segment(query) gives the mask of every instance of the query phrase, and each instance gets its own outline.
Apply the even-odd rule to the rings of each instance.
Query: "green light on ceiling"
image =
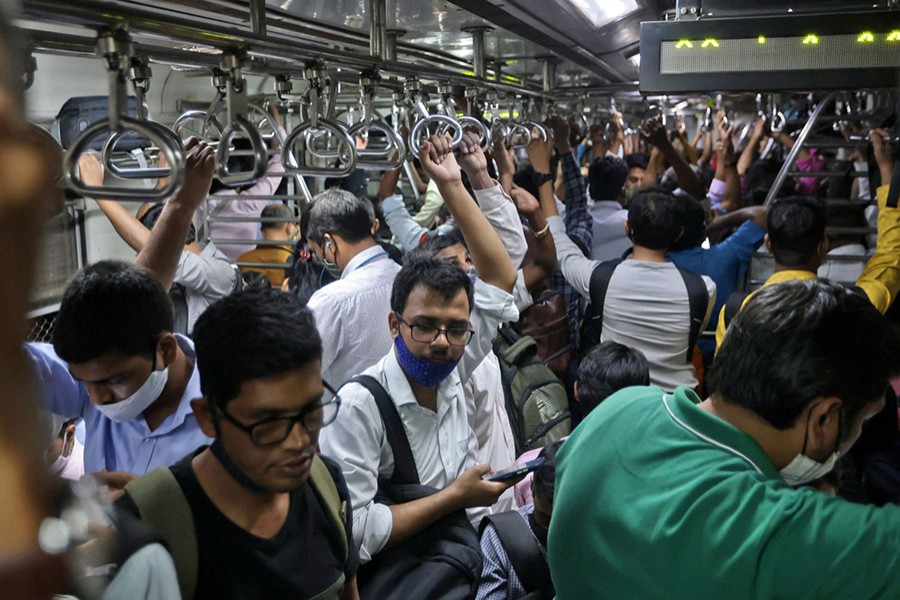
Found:
[[[694,47],[692,42],[691,41],[686,39],[681,39],[683,40],[678,40],[675,45],[676,50],[677,49],[686,48],[692,48]]]
[[[819,43],[819,39],[816,35],[812,34],[807,34],[809,35],[805,36],[802,42],[805,45],[816,45]]]
[[[860,34],[857,39],[857,42],[862,43],[873,43],[875,40],[874,35],[870,32],[867,31]]]

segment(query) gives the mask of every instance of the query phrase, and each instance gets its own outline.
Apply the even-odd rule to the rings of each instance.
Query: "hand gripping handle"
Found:
[[[455,130],[450,143],[452,149],[456,148],[461,144],[463,137],[464,129],[458,120],[445,115],[435,114],[427,117],[423,117],[417,120],[410,133],[409,147],[414,156],[418,156],[422,145],[427,140],[419,138],[426,138],[429,134],[428,126],[432,124],[445,125]]]

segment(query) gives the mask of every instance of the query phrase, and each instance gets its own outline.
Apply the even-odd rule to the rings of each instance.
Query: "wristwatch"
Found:
[[[545,183],[552,180],[551,174],[547,173],[533,172],[531,176],[533,184],[538,188]]]

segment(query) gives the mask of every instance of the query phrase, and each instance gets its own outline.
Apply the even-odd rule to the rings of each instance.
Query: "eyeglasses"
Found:
[[[441,334],[445,335],[447,340],[450,345],[459,346],[464,346],[468,344],[474,333],[471,323],[464,327],[453,327],[445,329],[436,327],[430,325],[414,324],[410,323],[398,316],[398,320],[409,327],[411,336],[414,341],[422,343],[432,343],[436,341]]]
[[[223,408],[216,408],[230,423],[250,435],[252,442],[258,446],[266,446],[280,443],[289,436],[296,423],[300,422],[308,433],[313,433],[332,423],[337,416],[340,404],[340,400],[333,388],[323,381],[324,388],[333,396],[329,402],[323,402],[320,398],[294,416],[268,418],[249,425],[243,424],[231,415]]]

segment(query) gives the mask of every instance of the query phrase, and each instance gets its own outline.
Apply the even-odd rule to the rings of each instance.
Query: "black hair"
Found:
[[[402,314],[405,309],[408,297],[414,288],[418,286],[424,286],[439,293],[448,300],[456,296],[460,290],[465,291],[469,304],[470,313],[473,307],[473,287],[469,276],[459,267],[447,261],[431,256],[422,255],[418,258],[407,262],[396,276],[393,284],[391,298],[391,309],[398,315]]]
[[[630,386],[650,385],[649,363],[645,355],[641,351],[613,341],[606,341],[594,347],[581,361],[578,372],[578,398],[583,415],[586,416],[604,400],[615,392]]]
[[[624,159],[629,171],[633,168],[639,168],[645,170],[647,169],[649,162],[649,156],[645,153],[633,153],[625,155]]]
[[[536,198],[539,198],[539,189],[534,183],[533,179],[534,169],[530,164],[525,167],[514,174],[513,179],[514,186],[515,185],[522,188]]]
[[[843,401],[844,419],[852,419],[862,407],[882,397],[890,379],[900,373],[900,329],[877,311],[865,296],[828,280],[811,279],[767,286],[752,296],[731,323],[706,379],[709,390],[724,401],[749,409],[774,427],[783,430],[792,426],[815,398],[835,396]]]
[[[682,203],[683,213],[682,227],[684,228],[684,232],[682,236],[673,243],[669,249],[671,252],[694,248],[701,245],[706,238],[706,223],[707,213],[702,204],[687,195],[677,195],[677,200]]]
[[[757,159],[751,163],[746,172],[745,177],[746,189],[751,190],[759,188],[763,188],[767,190],[772,186],[780,169],[779,163],[771,159]]]
[[[322,263],[314,253],[310,252],[306,243],[301,241],[294,250],[293,257],[290,265],[287,269],[287,275],[289,282],[289,292],[295,296],[305,306],[313,294],[322,287],[336,280],[325,270]]]
[[[468,248],[462,232],[455,226],[445,233],[430,232],[420,244],[420,245],[409,252],[404,257],[404,265],[423,257],[435,257],[440,251],[458,244]]]
[[[57,355],[68,363],[80,364],[117,351],[125,356],[151,355],[155,350],[159,336],[174,330],[174,314],[171,300],[159,281],[147,270],[122,261],[105,260],[84,268],[66,288],[54,326],[52,340]]]
[[[165,204],[162,202],[151,205],[148,209],[140,218],[139,222],[144,225],[147,229],[152,230],[157,222],[162,212],[164,205]],[[190,224],[185,244],[193,243],[196,239],[196,230],[193,224]]]
[[[535,470],[533,479],[535,488],[546,500],[552,504],[554,500],[555,485],[556,465],[555,461],[558,450],[565,441],[561,440],[552,443],[544,447],[537,457],[544,459],[544,464]]]
[[[348,191],[336,188],[332,188],[315,196],[308,212],[308,223],[305,235],[309,240],[319,244],[323,243],[325,233],[329,233],[339,236],[352,244],[372,237],[371,228],[371,214],[374,214],[371,206],[367,206],[365,202]]]
[[[241,272],[244,288],[259,288],[263,289],[271,287],[271,284],[266,275],[258,271],[250,270]]]
[[[273,289],[247,289],[222,298],[207,308],[196,322],[193,332],[202,393],[215,407],[223,408],[239,394],[241,386],[245,382],[289,373],[321,359],[322,345],[312,314],[295,296]]]
[[[255,165],[253,156],[241,154],[242,155],[229,155],[227,163],[228,169],[230,173],[245,173],[253,170]],[[235,189],[241,187],[246,184],[226,184],[220,181],[216,175],[211,182],[209,193],[214,194],[227,189]],[[234,136],[231,141],[234,150],[244,152],[252,150],[252,144],[249,138]]]
[[[839,205],[827,205],[826,210],[826,226],[830,228],[835,227],[847,228],[852,227],[863,228],[868,227],[868,222],[866,218],[864,210],[861,206]],[[828,235],[831,240],[837,240],[852,243],[858,243],[868,247],[867,237],[865,234],[835,233],[829,233]]]
[[[816,198],[794,196],[782,199],[774,203],[769,211],[767,219],[767,229],[772,252],[777,262],[784,267],[800,267],[808,265],[817,255],[819,245],[824,238],[826,221],[825,204]]]
[[[649,188],[640,192],[629,201],[628,208],[628,226],[634,244],[650,249],[657,250],[669,249],[682,234],[683,230],[683,204],[671,194],[659,188]]]
[[[282,203],[273,203],[265,206],[260,215],[263,218],[268,219],[273,218],[284,219],[280,221],[270,222],[264,222],[260,223],[260,229],[272,229],[281,227],[288,223],[296,221],[295,213],[290,207]]]
[[[589,189],[591,198],[598,201],[611,200],[618,200],[622,195],[622,189],[626,182],[629,170],[628,166],[622,159],[607,155],[594,160],[589,167]]]

